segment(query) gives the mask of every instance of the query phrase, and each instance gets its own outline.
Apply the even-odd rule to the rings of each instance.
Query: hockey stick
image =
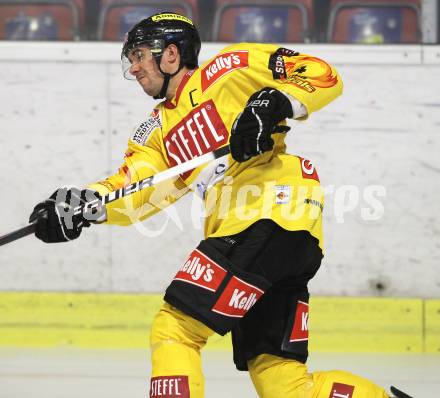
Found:
[[[105,205],[139,191],[145,188],[150,187],[170,178],[175,177],[188,171],[196,168],[203,164],[229,154],[230,150],[228,145],[216,150],[192,159],[184,163],[180,164],[134,183],[112,192],[102,197],[101,200],[96,200],[82,204],[74,209],[73,213],[76,215],[92,211],[100,205]],[[35,223],[33,223],[0,237],[0,246],[4,245],[11,242],[31,234],[35,233]]]

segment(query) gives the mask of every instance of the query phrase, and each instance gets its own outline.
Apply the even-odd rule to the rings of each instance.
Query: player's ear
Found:
[[[174,44],[169,44],[164,51],[164,54],[168,62],[172,63],[179,62],[180,60],[180,54],[178,49],[176,45]]]

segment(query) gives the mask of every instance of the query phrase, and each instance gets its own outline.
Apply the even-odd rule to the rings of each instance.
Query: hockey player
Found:
[[[150,396],[203,398],[204,388],[200,351],[214,331],[222,335],[232,332],[235,365],[240,370],[248,370],[259,396],[266,398],[388,398],[383,389],[368,380],[343,371],[308,372],[305,364],[308,353],[308,282],[318,270],[322,257],[322,217],[323,201],[316,169],[308,159],[287,154],[285,145],[286,119],[304,120],[342,93],[342,80],[334,68],[321,59],[274,45],[238,44],[227,47],[213,58],[199,67],[198,56],[201,44],[197,30],[190,19],[173,13],[159,13],[139,22],[128,34],[122,49],[123,72],[127,78],[136,80],[147,95],[163,100],[139,126],[129,140],[124,163],[116,174],[83,190],[60,188],[47,200],[37,205],[30,219],[37,222],[36,236],[46,242],[61,242],[77,238],[90,221],[80,214],[67,217],[63,212],[73,200],[89,200],[109,193],[161,171],[229,144],[231,154],[199,167],[165,183],[136,192],[127,199],[119,199],[108,204],[98,218],[109,224],[128,225],[151,216],[192,190],[201,195],[206,203],[205,239],[190,254],[166,290],[163,306],[155,318],[151,332],[151,352],[152,368]]]

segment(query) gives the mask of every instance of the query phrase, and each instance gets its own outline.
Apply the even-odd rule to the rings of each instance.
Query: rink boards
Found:
[[[47,293],[39,292],[1,292],[0,297],[0,346],[35,347],[52,347],[123,348],[140,348],[148,346],[149,332],[154,315],[162,304],[162,295],[139,294]],[[429,300],[401,298],[315,297],[311,299],[310,314],[310,350],[317,352],[440,352],[440,300]],[[221,337],[215,334],[208,343],[207,349],[230,350],[230,336]]]

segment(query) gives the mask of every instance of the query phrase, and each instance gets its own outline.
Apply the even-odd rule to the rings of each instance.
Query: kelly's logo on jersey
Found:
[[[316,91],[316,88],[329,88],[335,86],[338,82],[337,76],[334,75],[330,66],[324,61],[318,58],[300,54],[300,53],[281,48],[270,56],[268,68],[272,71],[273,79],[278,79],[286,83],[292,84],[301,89],[310,93]]]
[[[235,70],[248,67],[248,51],[232,51],[234,52],[229,52],[218,55],[216,58],[203,68],[201,74],[201,79],[202,93],[222,77],[227,74]]]
[[[227,273],[227,271],[200,251],[196,249],[192,252],[190,256],[183,266],[179,270],[173,280],[178,280],[189,283],[214,292],[217,290]]]
[[[209,100],[195,108],[175,126],[173,127],[164,139],[165,144],[169,161],[172,166],[186,162],[189,160],[212,151],[222,146],[228,142],[228,132],[217,110],[213,101]],[[181,175],[185,178],[190,175],[191,171]]]
[[[211,311],[230,317],[243,317],[264,293],[264,291],[234,276],[230,280]]]

